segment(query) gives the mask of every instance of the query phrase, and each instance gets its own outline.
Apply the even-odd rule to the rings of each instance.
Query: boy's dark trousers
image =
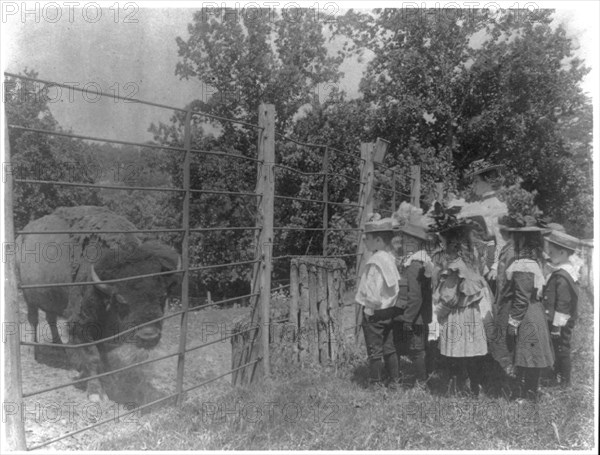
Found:
[[[366,344],[369,361],[369,379],[371,383],[379,383],[383,381],[384,377],[384,369],[386,370],[390,383],[394,384],[398,382],[399,374],[398,363],[393,338],[393,323],[392,319],[398,314],[399,309],[395,307],[382,310],[375,310],[373,315],[368,315],[364,312],[362,326]]]
[[[396,352],[398,357],[404,355],[408,356],[413,363],[415,368],[415,379],[423,381],[427,380],[426,361],[425,351],[428,337],[428,325],[424,324],[413,324],[396,318],[394,321],[393,332],[394,341]]]
[[[561,327],[559,337],[552,336],[552,340],[555,356],[554,372],[556,376],[560,381],[560,386],[569,386],[571,379],[571,340],[574,324],[572,320],[569,320],[565,326]],[[552,331],[552,326],[550,322],[549,330]]]

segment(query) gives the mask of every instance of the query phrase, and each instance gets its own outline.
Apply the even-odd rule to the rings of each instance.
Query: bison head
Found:
[[[99,320],[102,333],[99,339],[110,336],[163,316],[166,299],[180,283],[180,274],[165,275],[143,278],[115,283],[100,283],[101,280],[108,280],[175,270],[180,268],[181,258],[174,250],[158,242],[151,241],[138,246],[134,246],[128,249],[116,248],[110,250],[99,259],[91,268],[91,280],[98,282],[95,287],[96,297],[102,301],[102,315]],[[120,344],[124,342],[134,342],[138,347],[153,348],[161,339],[162,320],[140,328],[115,340],[111,344]]]

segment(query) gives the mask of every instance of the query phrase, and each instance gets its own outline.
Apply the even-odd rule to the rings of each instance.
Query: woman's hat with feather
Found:
[[[540,232],[547,235],[552,230],[548,228],[548,219],[542,217],[543,213],[534,202],[537,191],[530,192],[520,187],[521,185],[517,184],[510,187],[505,191],[504,196],[507,206],[508,214],[499,219],[498,222],[506,231],[513,232]]]
[[[393,218],[398,230],[405,234],[415,237],[421,240],[428,241],[432,240],[432,236],[428,233],[427,228],[432,221],[428,216],[424,215],[422,209],[418,208],[407,202],[402,202],[397,210],[393,213],[392,218]]]
[[[456,205],[451,207],[447,207],[443,204],[439,202],[435,202],[432,210],[428,214],[433,221],[433,223],[429,224],[429,232],[439,233],[437,234],[445,235],[452,231],[460,230],[479,229],[480,227],[476,222],[469,218],[462,218],[458,216],[462,209],[461,205]]]

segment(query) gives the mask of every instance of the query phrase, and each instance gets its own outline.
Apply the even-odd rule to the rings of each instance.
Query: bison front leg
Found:
[[[104,391],[99,378],[92,378],[102,372],[101,363],[101,358],[97,345],[95,345],[73,349],[71,360],[72,365],[80,372],[78,379],[91,378],[87,382],[87,395],[89,400],[93,402],[103,401],[108,399]],[[81,328],[76,326],[70,333],[70,344],[79,344],[88,343],[93,341],[82,335]]]

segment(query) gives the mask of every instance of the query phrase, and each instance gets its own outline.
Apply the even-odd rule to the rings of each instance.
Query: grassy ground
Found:
[[[589,302],[582,302],[573,342],[573,387],[567,390],[548,388],[538,404],[519,404],[506,398],[497,382],[488,379],[488,392],[478,399],[448,393],[445,384],[437,384],[433,392],[418,387],[391,392],[384,388],[364,389],[366,369],[364,348],[360,345],[348,345],[342,366],[293,365],[283,356],[274,355],[273,374],[270,379],[252,388],[233,388],[224,382],[200,389],[187,399],[181,409],[168,408],[156,414],[142,417],[135,426],[113,426],[111,432],[87,448],[101,450],[258,450],[262,449],[299,450],[496,449],[550,450],[563,449],[590,450],[594,449],[594,398],[593,311]]]

